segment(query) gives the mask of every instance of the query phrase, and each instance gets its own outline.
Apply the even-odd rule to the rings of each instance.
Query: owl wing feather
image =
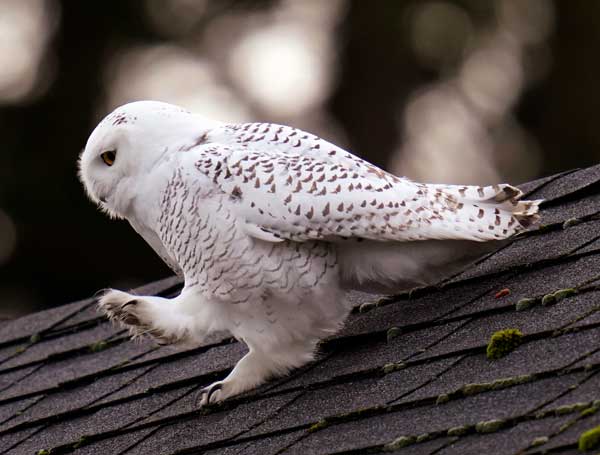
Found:
[[[324,140],[294,128],[269,124],[246,124],[221,127],[209,134],[207,142],[193,150],[196,155],[195,168],[209,178],[229,197],[231,208],[244,223],[250,236],[273,242],[285,239],[299,241],[318,239],[331,240],[358,238],[382,241],[404,241],[434,239],[463,239],[480,241],[506,238],[521,230],[537,215],[537,202],[519,202],[520,191],[508,185],[498,185],[491,187],[460,187],[420,184],[390,174]]]

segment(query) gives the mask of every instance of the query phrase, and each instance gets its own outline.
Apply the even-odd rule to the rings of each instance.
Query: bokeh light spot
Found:
[[[151,99],[180,105],[199,114],[214,119],[232,121],[247,121],[250,116],[245,106],[218,78],[213,65],[208,61],[179,47],[164,45],[133,47],[120,52],[110,66],[111,71],[107,76],[107,81],[109,96],[108,106],[103,107],[103,112],[109,111],[117,106],[133,100]]]
[[[280,116],[294,116],[311,108],[322,100],[329,87],[328,72],[318,46],[311,38],[311,34],[303,33],[302,29],[291,24],[284,23],[261,29],[257,29],[244,38],[233,50],[231,57],[231,67],[230,74],[238,86],[257,104],[262,108]]]
[[[22,101],[34,94],[41,95],[39,88],[47,88],[52,75],[50,68],[46,68],[44,78],[40,78],[40,66],[51,60],[47,54],[47,45],[53,33],[58,21],[58,8],[55,2],[48,0],[1,0],[0,5],[0,103],[10,104]]]

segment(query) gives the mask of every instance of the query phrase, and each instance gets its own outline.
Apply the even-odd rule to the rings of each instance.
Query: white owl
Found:
[[[174,271],[184,277],[186,285],[176,299],[133,295],[112,289],[102,296],[98,305],[109,317],[128,327],[133,335],[149,334],[164,343],[201,340],[213,331],[228,331],[250,349],[225,379],[204,388],[200,405],[217,402],[255,387],[271,377],[282,375],[312,360],[317,341],[337,331],[350,311],[343,291],[381,284],[401,289],[429,283],[448,270],[451,264],[484,250],[474,246],[511,237],[536,221],[539,201],[519,201],[522,192],[507,184],[486,187],[419,184],[390,174],[320,138],[292,127],[264,123],[230,124],[207,120],[176,106],[158,102],[144,101],[124,105],[107,116],[93,131],[80,158],[80,177],[90,198],[112,217],[126,219]]]

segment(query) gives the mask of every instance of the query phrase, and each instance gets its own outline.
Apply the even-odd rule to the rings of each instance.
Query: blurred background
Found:
[[[449,183],[518,183],[563,170],[595,164],[600,159],[600,89],[600,2],[584,0],[266,0],[122,0],[118,1],[4,0],[0,1],[0,277],[0,318],[8,318],[89,296],[104,286],[127,288],[170,275],[169,270],[125,222],[110,221],[86,200],[76,174],[76,160],[95,124],[114,107],[132,100],[153,99],[174,103],[210,117],[231,122],[266,121],[289,124],[314,132],[393,172],[419,180]]]

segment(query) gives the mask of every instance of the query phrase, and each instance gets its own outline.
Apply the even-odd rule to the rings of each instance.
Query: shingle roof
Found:
[[[4,323],[0,329],[0,453],[23,454],[39,453],[109,454],[188,453],[225,454],[305,454],[378,452],[397,449],[400,454],[537,453],[551,449],[557,453],[575,453],[580,433],[600,424],[600,400],[600,367],[600,165],[589,169],[577,170],[522,185],[532,198],[544,198],[543,225],[446,281],[443,286],[426,288],[389,298],[356,293],[349,296],[356,306],[343,331],[323,344],[318,362],[204,413],[197,410],[199,388],[225,375],[245,351],[242,345],[228,338],[215,338],[201,347],[180,351],[167,347],[157,348],[151,341],[129,342],[125,332],[112,326],[96,312],[93,298]],[[511,328],[523,332],[522,344],[499,360],[488,360],[485,352],[492,333]],[[172,296],[181,286],[174,277],[153,284],[138,292]],[[546,297],[560,290],[569,289],[554,299]]]

